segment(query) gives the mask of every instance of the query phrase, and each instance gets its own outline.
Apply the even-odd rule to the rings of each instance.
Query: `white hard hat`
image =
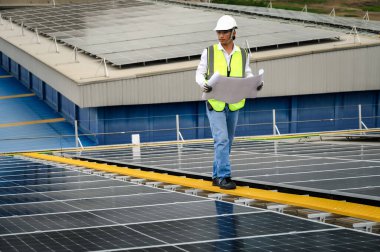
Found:
[[[215,28],[214,27],[214,31],[223,30],[227,30],[236,29],[237,27],[237,25],[235,19],[229,15],[222,15],[224,16],[220,17]]]

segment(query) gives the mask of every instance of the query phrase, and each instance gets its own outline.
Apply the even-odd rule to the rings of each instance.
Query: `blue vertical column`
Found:
[[[17,72],[18,73],[17,78],[20,82],[22,78],[21,77],[22,73],[21,75],[21,65],[19,64],[17,64],[17,69],[18,67]]]
[[[2,54],[2,65],[5,71],[6,70],[8,73],[10,70],[10,59],[6,56],[8,55]]]
[[[29,77],[28,86],[27,86],[31,91],[32,89],[32,77],[33,75],[30,71],[29,73]]]
[[[105,133],[105,117],[104,113],[105,107],[98,107],[96,110],[94,115],[91,115],[90,113],[90,125],[92,122],[92,120],[95,120],[95,125],[96,129],[91,129],[91,130],[96,136],[96,143],[100,145],[105,144],[105,135],[101,133]]]
[[[289,110],[290,114],[289,112],[289,133],[297,133],[298,123],[297,124],[298,116],[298,97],[296,96],[292,96]]]
[[[30,87],[30,72],[25,68],[20,65],[19,66],[19,74],[20,72],[19,77],[20,81],[25,87],[29,89]]]
[[[375,122],[375,126],[376,128],[380,127],[380,91],[377,91],[375,112],[376,119]]]
[[[198,139],[206,138],[208,137],[206,132],[208,131],[206,129],[208,126],[206,118],[205,109],[205,102],[203,101],[198,101],[197,106],[197,128],[195,137]]]
[[[55,109],[56,112],[59,112],[59,108],[60,104],[59,103],[59,98],[60,94],[57,90],[54,95],[55,95],[54,100],[55,98],[55,104],[56,104],[54,109]]]
[[[19,75],[19,64],[13,60],[11,58],[10,61],[10,71],[13,76],[17,79],[18,79]]]
[[[334,130],[340,130],[344,129],[345,122],[341,119],[344,118],[344,113],[343,109],[344,101],[344,95],[340,93],[336,93],[338,94],[335,94],[334,107]]]
[[[41,96],[42,100],[46,101],[46,84],[43,80],[41,83]]]

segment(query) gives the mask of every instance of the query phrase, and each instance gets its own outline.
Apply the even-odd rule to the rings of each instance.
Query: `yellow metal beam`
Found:
[[[0,124],[0,128],[9,127],[20,126],[36,124],[50,123],[61,122],[66,120],[63,118],[54,118],[52,119],[37,120],[31,121],[20,122],[10,123]]]
[[[380,222],[380,207],[371,206],[354,203],[333,200],[308,196],[289,194],[245,187],[238,187],[234,190],[224,190],[212,185],[211,181],[206,181],[197,179],[187,178],[153,172],[143,171],[137,169],[123,168],[112,165],[102,164],[49,155],[34,153],[25,153],[24,156],[61,163],[84,167],[96,170],[124,175],[172,184],[214,192],[222,193],[245,198],[256,199],[285,204],[327,212],[369,220],[373,221]]]
[[[4,96],[0,96],[0,100],[10,99],[19,98],[28,97],[35,96],[35,94],[34,93],[31,93],[27,94],[22,94],[16,95]]]
[[[5,78],[11,78],[14,76],[10,75],[2,75],[4,76],[0,76],[0,79]]]

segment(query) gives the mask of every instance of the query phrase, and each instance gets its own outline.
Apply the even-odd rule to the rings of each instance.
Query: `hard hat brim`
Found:
[[[219,27],[215,27],[213,30],[213,31],[217,31],[230,30],[234,30],[238,29],[238,27],[234,27],[229,29],[220,29]]]

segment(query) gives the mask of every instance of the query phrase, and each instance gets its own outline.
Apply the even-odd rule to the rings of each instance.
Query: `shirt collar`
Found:
[[[232,49],[231,55],[236,52],[239,52],[240,50],[240,48],[234,44],[233,51]],[[222,46],[220,42],[218,44],[218,49],[223,51],[226,52],[224,48]]]

